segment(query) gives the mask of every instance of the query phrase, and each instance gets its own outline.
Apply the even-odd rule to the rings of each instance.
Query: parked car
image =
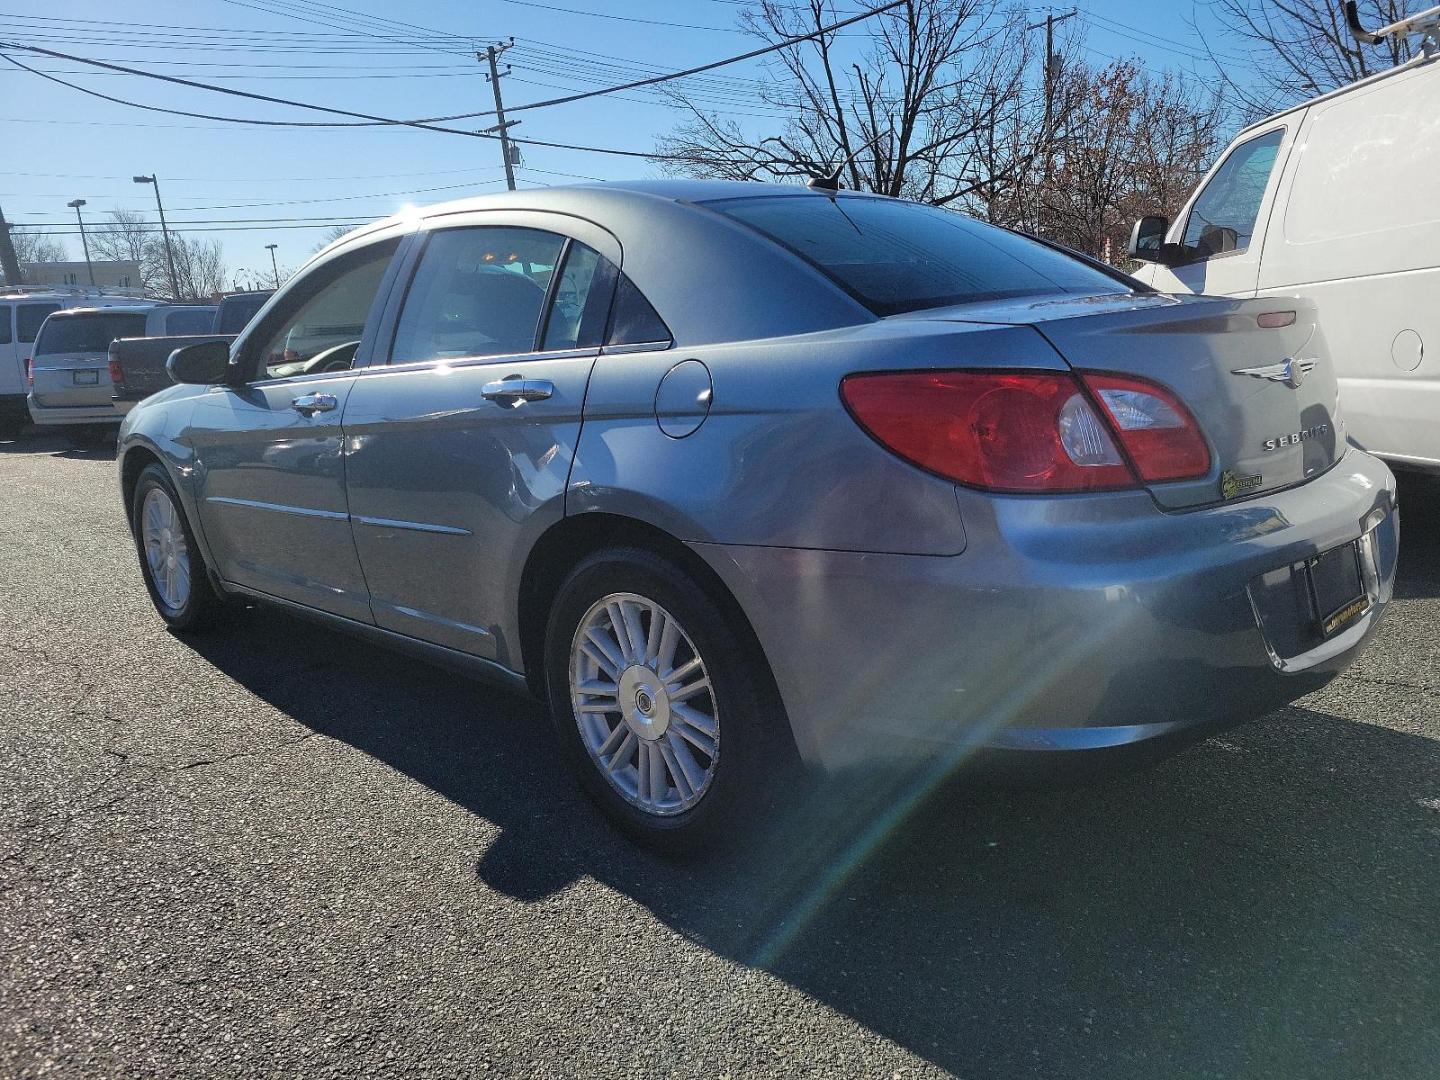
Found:
[[[259,599],[531,692],[548,703],[561,751],[590,795],[619,826],[652,843],[681,846],[741,828],[792,756],[821,772],[866,772],[886,763],[942,769],[981,747],[1057,760],[1150,743],[1158,748],[1270,710],[1324,685],[1351,662],[1377,627],[1392,592],[1398,533],[1393,478],[1385,465],[1340,438],[1333,368],[1311,305],[1295,301],[1166,297],[1102,266],[949,211],[875,196],[749,183],[675,181],[532,190],[452,203],[354,232],[311,260],[233,344],[184,347],[169,362],[179,384],[138,404],[121,427],[119,471],[145,583],[162,619],[178,632],[203,626],[226,596]]]
[[[114,438],[121,416],[113,404],[108,358],[109,343],[117,338],[194,333],[212,326],[216,308],[205,305],[132,304],[70,309],[51,313],[40,328],[26,374],[30,392],[26,401],[31,420],[36,426],[61,428],[77,443],[92,445]]]
[[[121,338],[111,342],[108,351],[108,365],[115,407],[122,414],[144,397],[173,383],[167,369],[168,358],[174,350],[183,346],[211,340],[227,342],[232,341],[270,297],[274,291],[254,291],[225,295],[219,301],[207,332],[139,338]]]
[[[32,355],[32,345],[41,326],[48,315],[58,310],[83,306],[132,305],[143,302],[134,297],[108,295],[94,291],[15,287],[0,288],[0,435],[12,435],[30,419],[26,404],[27,388],[27,368]]]
[[[1188,201],[1173,225],[1156,215],[1137,222],[1130,253],[1147,263],[1136,276],[1160,290],[1251,297],[1303,297],[1316,305],[1326,331],[1339,382],[1341,403],[1350,440],[1396,465],[1440,473],[1440,214],[1436,212],[1435,185],[1440,169],[1440,141],[1431,135],[1440,106],[1440,67],[1428,54],[1270,117],[1240,133]],[[1311,351],[1303,343],[1297,356],[1307,359]]]

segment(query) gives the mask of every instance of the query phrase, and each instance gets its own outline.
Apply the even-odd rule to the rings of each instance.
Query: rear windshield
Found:
[[[921,204],[881,198],[772,196],[716,201],[706,205],[756,229],[810,262],[877,315],[885,316],[913,310],[1007,298],[1062,293],[1123,293],[1129,291],[1118,279],[1043,244],[947,210]]]
[[[269,298],[269,294],[250,297],[225,298],[220,305],[217,332],[221,334],[237,334],[243,329]]]
[[[87,352],[104,353],[114,339],[145,336],[146,316],[142,313],[98,313],[73,315],[59,314],[47,320],[42,329],[35,348],[35,356],[72,352]]]
[[[214,308],[196,308],[194,309],[170,312],[165,317],[165,333],[172,335],[203,334],[211,332],[214,321]]]

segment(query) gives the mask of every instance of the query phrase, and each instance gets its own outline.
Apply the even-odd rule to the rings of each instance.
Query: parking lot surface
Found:
[[[170,636],[150,608],[121,515],[112,457],[30,437],[0,447],[0,1076],[525,1075],[1124,1077],[1426,1077],[1440,1076],[1440,487],[1403,484],[1399,595],[1378,638],[1351,672],[1318,694],[1143,772],[1092,785],[1003,790],[956,780],[870,833],[837,843],[820,812],[759,842],[706,859],[672,863],[640,852],[602,826],[563,773],[534,705],[280,614],[237,606],[227,627],[192,639]]]

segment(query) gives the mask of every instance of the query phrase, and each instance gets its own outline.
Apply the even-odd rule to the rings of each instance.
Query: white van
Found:
[[[1138,221],[1131,239],[1131,256],[1147,263],[1135,276],[1162,291],[1242,296],[1299,296],[1315,301],[1339,379],[1342,414],[1349,440],[1396,465],[1440,472],[1440,57],[1428,47],[1424,56],[1271,117],[1241,132],[1195,191],[1172,226],[1161,216]]]
[[[147,302],[131,296],[100,294],[78,290],[55,290],[42,288],[0,287],[0,437],[10,437],[29,420],[26,402],[27,391],[26,370],[32,355],[32,346],[40,327],[48,315],[57,310],[81,306],[131,305]]]
[[[129,304],[64,309],[47,316],[32,346],[27,377],[29,385],[28,410],[32,422],[39,427],[55,426],[80,444],[91,445],[114,439],[124,415],[113,402],[114,387],[108,364],[109,345],[115,339],[183,335],[208,332],[215,319],[215,305],[173,305],[133,302]]]

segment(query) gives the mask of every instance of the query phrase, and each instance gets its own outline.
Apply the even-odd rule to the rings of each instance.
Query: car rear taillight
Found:
[[[24,361],[25,375],[27,386],[32,390],[34,385],[33,362],[33,358],[26,358]]]
[[[110,380],[115,387],[119,388],[123,386],[123,370],[119,361],[115,359],[109,359],[108,365]]]
[[[1192,417],[1167,390],[1140,380],[1110,376],[1085,376],[1086,387],[1069,373],[1041,372],[936,371],[853,375],[842,380],[840,395],[858,423],[883,446],[914,464],[956,482],[993,491],[1067,493],[1134,488],[1144,481],[1176,479],[1209,471],[1209,452]]]
[[[1157,384],[1127,376],[1086,373],[1080,376],[1105,410],[1122,447],[1141,480],[1150,483],[1187,479],[1205,475],[1210,469],[1210,454],[1205,440],[1194,417],[1172,393]]]

